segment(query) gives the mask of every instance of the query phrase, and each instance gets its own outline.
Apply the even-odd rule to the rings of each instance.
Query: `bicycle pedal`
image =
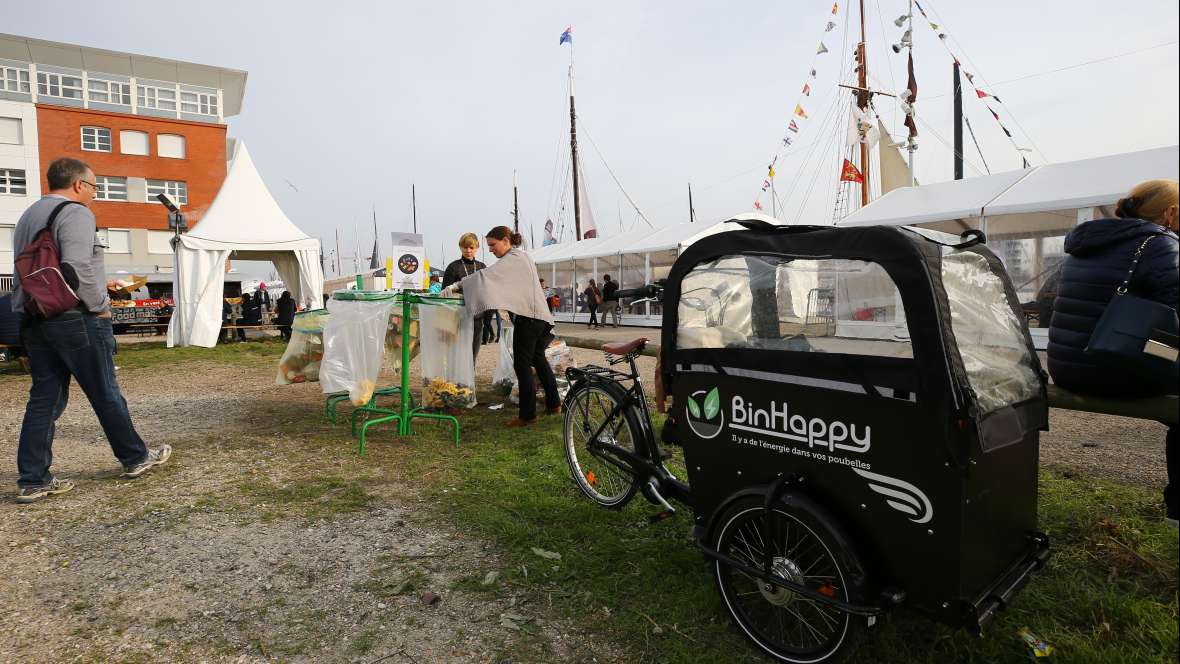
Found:
[[[675,515],[675,510],[664,510],[656,514],[648,517],[649,524],[654,524],[669,519]]]

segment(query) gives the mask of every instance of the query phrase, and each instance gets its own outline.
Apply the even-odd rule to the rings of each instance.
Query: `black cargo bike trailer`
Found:
[[[957,236],[904,227],[845,228],[773,225],[760,220],[734,220],[725,231],[691,245],[679,256],[665,281],[619,294],[663,299],[660,375],[673,402],[660,439],[683,447],[689,482],[677,478],[665,467],[634,360],[645,340],[604,346],[611,365],[629,363],[630,373],[593,365],[567,371],[572,387],[565,400],[564,444],[573,477],[581,491],[605,507],[622,508],[637,491],[670,515],[672,499],[692,507],[696,545],[710,562],[725,606],[745,635],[775,660],[800,663],[831,662],[846,656],[879,615],[898,607],[916,610],[939,622],[977,632],[1016,595],[1049,556],[1048,538],[1037,530],[1038,433],[1047,428],[1047,386],[1010,279],[977,230]]]

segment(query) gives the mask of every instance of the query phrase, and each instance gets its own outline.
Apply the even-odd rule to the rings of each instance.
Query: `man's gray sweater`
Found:
[[[70,204],[61,210],[54,224],[54,238],[59,247],[61,263],[70,265],[75,270],[79,282],[76,292],[84,307],[90,312],[99,313],[110,311],[110,302],[107,294],[103,247],[97,239],[95,216],[87,206]],[[20,218],[14,232],[14,251],[17,256],[47,224],[50,215],[55,207],[68,199],[59,195],[51,194],[45,196],[28,208]],[[13,311],[23,312],[24,296],[17,275],[12,300]]]

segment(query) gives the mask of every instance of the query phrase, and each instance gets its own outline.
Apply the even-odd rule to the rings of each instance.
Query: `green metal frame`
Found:
[[[461,302],[461,298],[447,298],[406,293],[400,293],[395,297],[402,307],[401,377],[399,386],[383,388],[374,392],[374,396],[364,405],[353,410],[351,417],[351,431],[358,439],[358,454],[363,455],[369,427],[389,422],[397,422],[398,434],[404,436],[412,433],[412,419],[425,419],[449,421],[453,427],[453,446],[458,447],[460,436],[460,423],[454,416],[429,412],[422,406],[415,406],[409,383],[411,314],[413,305],[428,305]],[[348,398],[347,393],[334,393],[326,398],[325,412],[331,421],[336,422],[336,404]],[[383,408],[376,405],[378,395],[387,396],[399,395],[401,401],[396,408]],[[364,421],[357,432],[357,418],[362,415],[376,414],[380,416]]]

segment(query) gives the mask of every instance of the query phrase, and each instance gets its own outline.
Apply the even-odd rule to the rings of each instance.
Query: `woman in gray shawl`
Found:
[[[488,248],[498,259],[496,263],[465,278],[449,287],[443,293],[463,292],[467,313],[476,317],[489,310],[506,310],[514,314],[513,351],[515,372],[518,380],[520,397],[518,417],[507,423],[509,427],[527,426],[536,423],[536,398],[532,372],[534,368],[544,390],[546,399],[546,414],[561,413],[560,399],[555,378],[545,356],[545,350],[552,338],[553,318],[540,285],[537,270],[531,258],[519,247],[523,239],[506,226],[496,226],[485,237]]]

